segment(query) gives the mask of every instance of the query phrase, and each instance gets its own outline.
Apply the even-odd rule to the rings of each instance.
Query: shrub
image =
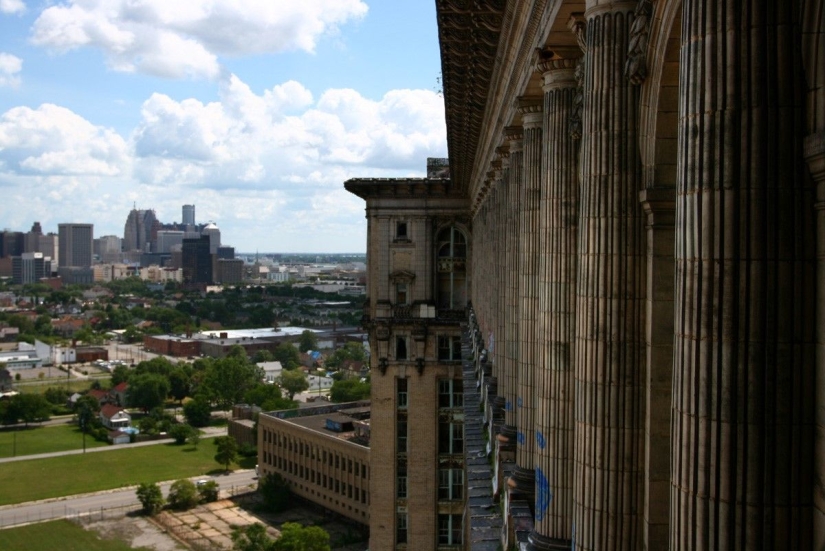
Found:
[[[197,488],[201,501],[207,503],[217,501],[219,496],[219,484],[213,480],[209,480],[202,484],[199,484]]]
[[[279,473],[270,473],[259,480],[258,490],[264,502],[264,505],[272,512],[276,513],[286,510],[289,505],[290,499],[290,492],[287,483]]]
[[[176,444],[181,445],[185,443],[193,431],[196,431],[190,425],[186,424],[177,424],[172,426],[169,430],[169,435],[174,439]]]
[[[136,494],[143,507],[144,512],[149,515],[154,515],[161,511],[164,505],[164,500],[160,488],[157,484],[147,483],[141,483],[136,490]]]
[[[181,479],[173,483],[170,489],[169,494],[167,499],[170,507],[174,509],[185,510],[192,508],[198,504],[199,498],[198,492],[194,483],[186,479]]]

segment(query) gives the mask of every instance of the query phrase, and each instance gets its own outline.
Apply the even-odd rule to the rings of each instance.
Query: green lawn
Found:
[[[29,429],[7,430],[0,432],[0,458],[62,451],[83,448],[83,435],[75,425],[40,426],[33,425]],[[86,435],[86,447],[89,448],[109,445]]]
[[[216,450],[211,439],[205,439],[195,448],[185,445],[164,444],[17,462],[3,465],[0,471],[0,505],[11,504],[135,485],[142,482],[156,482],[223,472],[223,468],[214,461]],[[241,466],[245,468],[254,467],[255,457],[241,459]]]
[[[7,551],[50,551],[54,550],[67,551],[128,551],[133,549],[124,541],[103,539],[95,532],[85,530],[81,527],[66,520],[59,520],[50,522],[36,524],[20,527],[0,530],[0,549]],[[144,550],[148,548],[138,548]]]

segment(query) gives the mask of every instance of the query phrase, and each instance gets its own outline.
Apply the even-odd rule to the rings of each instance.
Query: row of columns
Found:
[[[532,501],[534,524],[528,540],[532,549],[721,549],[810,548],[823,537],[813,520],[822,518],[823,485],[814,474],[824,472],[822,425],[814,414],[823,412],[822,381],[816,379],[817,335],[825,334],[825,323],[816,324],[816,288],[825,278],[817,269],[814,186],[801,143],[806,134],[798,7],[793,3],[722,0],[684,0],[676,188],[643,181],[639,150],[639,90],[623,74],[636,3],[587,1],[584,57],[542,59],[539,65],[544,84],[542,101],[520,100],[521,127],[507,127],[505,145],[488,177],[491,189],[474,222],[474,241],[494,264],[474,269],[473,301],[485,340],[495,343],[491,358],[498,393],[505,398],[505,421],[499,444],[516,443],[516,465],[508,490]],[[581,98],[583,102],[580,146],[569,126]],[[576,65],[583,74],[582,90],[577,90]]]

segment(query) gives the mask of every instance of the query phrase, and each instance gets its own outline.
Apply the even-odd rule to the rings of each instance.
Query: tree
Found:
[[[317,526],[303,526],[297,523],[286,522],[280,527],[281,535],[276,541],[272,549],[274,551],[330,551],[330,536],[325,530]]]
[[[196,487],[194,483],[187,479],[181,479],[174,482],[170,488],[167,500],[171,508],[179,510],[187,510],[197,505],[199,501],[199,495]]]
[[[189,425],[196,427],[203,427],[209,424],[211,417],[211,406],[208,400],[202,395],[196,395],[195,398],[187,402],[183,407],[184,415]]]
[[[262,498],[265,506],[268,510],[274,513],[278,513],[286,510],[290,502],[290,493],[288,485],[281,475],[273,472],[266,475],[259,480],[258,491]]]
[[[200,432],[197,430],[192,430],[187,439],[187,443],[194,448],[198,448],[197,447],[200,441]]]
[[[78,426],[83,433],[89,433],[94,426],[100,406],[98,401],[93,396],[85,395],[79,398],[75,404],[75,409]]]
[[[272,551],[275,541],[267,535],[265,527],[261,523],[256,523],[245,527],[239,527],[234,529],[232,535],[233,547],[233,551]]]
[[[217,501],[219,496],[219,486],[217,482],[213,480],[209,480],[202,484],[199,484],[197,488],[201,501],[205,503],[208,503]]]
[[[69,395],[68,391],[64,388],[60,387],[49,387],[43,394],[46,399],[49,403],[53,405],[64,406],[68,399]]]
[[[132,407],[139,407],[146,411],[163,405],[170,390],[170,385],[168,379],[163,375],[151,373],[142,373],[140,374],[134,374],[130,379],[129,387],[127,393],[127,403]]]
[[[220,409],[228,410],[235,404],[241,402],[246,392],[260,382],[263,378],[262,370],[248,361],[245,357],[241,358],[236,355],[219,359],[209,366],[204,376],[203,385],[206,392],[217,404]]]
[[[21,420],[27,425],[32,422],[41,422],[49,419],[51,411],[51,405],[47,399],[42,395],[38,394],[19,394],[12,397],[9,401],[9,408],[6,412],[4,421],[9,420],[11,424]]]
[[[292,370],[296,368],[300,365],[300,356],[298,351],[291,343],[283,342],[272,352],[275,360],[280,362],[283,368],[287,370]]]
[[[270,411],[286,409],[292,409],[297,406],[294,402],[283,397],[279,385],[261,383],[249,390],[244,397],[244,402],[248,404],[258,406],[265,411]]]
[[[274,356],[272,352],[268,350],[263,349],[258,351],[254,354],[252,358],[252,362],[258,364],[256,363],[270,362],[275,360]]]
[[[366,354],[363,345],[357,342],[349,342],[337,350],[327,358],[324,365],[328,368],[333,369],[337,369],[343,362],[348,360],[355,361],[366,361]]]
[[[154,515],[161,511],[164,505],[164,501],[160,487],[156,484],[152,483],[141,483],[136,490],[136,494],[143,507],[144,512],[149,515]]]
[[[112,387],[116,386],[123,382],[127,382],[131,373],[128,367],[124,365],[118,365],[112,370],[111,383]]]
[[[316,350],[318,345],[318,339],[316,334],[312,331],[308,330],[304,330],[301,334],[299,338],[299,348],[300,352],[305,353],[311,350]]]
[[[356,378],[352,378],[333,382],[330,392],[330,397],[331,401],[337,403],[355,401],[370,398],[371,385],[367,382],[362,382]]]
[[[230,436],[222,436],[215,438],[214,442],[217,447],[217,451],[214,457],[215,461],[225,466],[225,470],[229,472],[229,465],[238,459],[238,446],[236,440]]]
[[[170,395],[181,404],[185,397],[189,396],[191,389],[191,368],[184,367],[180,365],[172,370],[169,374],[168,377],[170,385]]]
[[[279,383],[283,390],[287,392],[289,399],[292,400],[295,394],[303,391],[309,388],[309,384],[306,375],[300,370],[295,370],[291,371],[283,371],[279,379]]]
[[[192,432],[197,431],[193,427],[187,424],[176,424],[171,427],[169,431],[169,435],[174,439],[176,444],[183,445],[188,439]]]

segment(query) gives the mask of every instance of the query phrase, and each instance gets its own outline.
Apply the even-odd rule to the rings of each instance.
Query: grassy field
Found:
[[[65,378],[61,379],[51,379],[44,382],[40,381],[21,384],[16,385],[14,389],[22,393],[37,394],[43,394],[49,387],[56,387],[64,389],[68,389],[70,393],[78,392],[82,393],[90,388],[93,380],[79,380],[73,379],[67,382]],[[107,374],[96,378],[104,388],[108,388],[111,377]]]
[[[0,530],[0,549],[7,551],[50,551],[54,550],[67,551],[128,551],[132,549],[127,543],[116,540],[101,539],[96,532],[88,531],[66,520],[60,520],[20,527]],[[147,551],[149,548],[139,548]]]
[[[135,485],[142,482],[156,482],[213,473],[223,472],[223,468],[214,461],[216,450],[211,439],[205,439],[196,448],[166,444],[129,448],[102,452],[16,462],[5,465],[0,470],[0,505],[78,494]],[[253,468],[256,461],[255,456],[242,459],[240,466],[244,468]]]
[[[0,458],[62,451],[83,448],[83,438],[81,433],[75,425],[38,426],[34,425],[27,429],[7,430],[0,432]],[[86,444],[87,448],[99,447],[107,445],[87,435]]]

